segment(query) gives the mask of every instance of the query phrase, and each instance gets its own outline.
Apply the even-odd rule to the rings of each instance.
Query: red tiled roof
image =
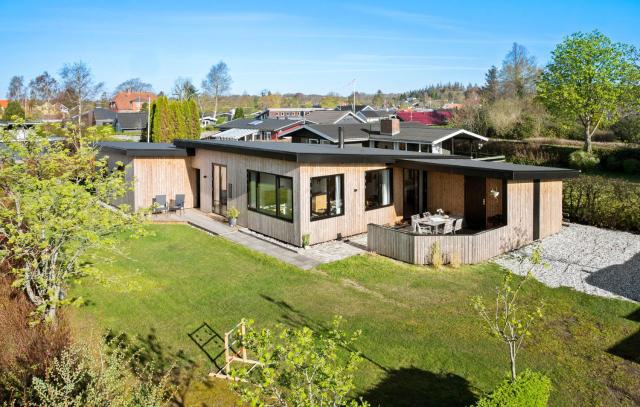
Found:
[[[138,101],[142,103],[147,102],[149,98],[153,101],[158,97],[153,92],[120,92],[113,98],[110,105],[112,109],[116,111],[127,110],[140,110],[134,108],[133,103],[134,102]]]
[[[409,111],[405,110],[396,112],[397,117],[402,121],[409,122],[419,122],[426,125],[441,125],[446,124],[451,117],[452,117],[452,113],[449,111],[431,111],[423,112]]]
[[[9,100],[5,99],[0,99],[0,108],[7,108],[8,106]]]

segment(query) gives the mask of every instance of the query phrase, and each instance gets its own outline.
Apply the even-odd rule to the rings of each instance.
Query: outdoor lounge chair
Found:
[[[163,213],[167,211],[167,208],[166,195],[157,195],[153,198],[152,213],[154,214]]]
[[[185,199],[185,195],[183,194],[176,194],[175,199],[172,205],[171,204],[168,210],[171,211],[177,211],[184,212]]]

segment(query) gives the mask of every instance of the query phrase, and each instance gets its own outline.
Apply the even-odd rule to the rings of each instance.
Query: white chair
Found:
[[[417,223],[417,232],[420,234],[433,234],[433,230],[431,226],[427,225],[422,225],[419,223]]]
[[[413,233],[418,231],[419,223],[420,218],[418,214],[414,214],[416,215],[411,215],[411,225]]]
[[[456,232],[462,230],[463,218],[456,218],[454,222],[454,226],[453,233],[456,234]]]
[[[448,219],[445,223],[443,229],[443,234],[447,235],[445,234],[453,233],[454,229],[454,220],[450,219]]]
[[[423,218],[428,218],[432,216],[432,214],[431,213],[427,211],[428,212],[424,212],[423,214]]]

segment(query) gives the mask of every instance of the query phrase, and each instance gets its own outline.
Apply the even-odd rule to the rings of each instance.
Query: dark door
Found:
[[[227,206],[227,167],[223,165],[212,164],[212,203],[213,201],[212,211],[217,214],[224,216],[226,216]]]
[[[195,169],[195,191],[194,204],[194,208],[200,208],[200,169]]]
[[[419,213],[419,170],[409,169],[403,169],[403,217],[408,220],[413,215]]]
[[[465,207],[464,217],[468,228],[474,230],[484,230],[486,227],[486,211],[485,207],[486,201],[486,182],[485,177],[465,176],[465,186],[464,209]]]

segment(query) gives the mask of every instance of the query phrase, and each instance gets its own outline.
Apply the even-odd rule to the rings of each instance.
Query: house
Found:
[[[395,112],[383,110],[363,110],[359,111],[355,114],[365,122],[370,123],[374,123],[378,122],[382,119],[389,118],[395,116]]]
[[[7,108],[10,101],[11,100],[5,99],[0,99],[0,109],[5,109]]]
[[[361,124],[366,121],[364,120],[350,111],[321,110],[310,112],[305,116],[304,121],[316,124]]]
[[[151,206],[155,195],[165,195],[169,200],[177,194],[186,194],[186,207],[223,216],[232,206],[239,210],[238,225],[294,246],[301,246],[303,238],[313,244],[329,241],[367,232],[369,249],[400,260],[420,264],[427,262],[434,242],[439,243],[445,256],[457,255],[463,263],[479,262],[558,232],[562,224],[562,179],[578,176],[578,171],[553,168],[480,161],[419,152],[297,143],[249,142],[211,140],[176,140],[171,144],[137,143],[98,143],[101,153],[108,156],[112,167],[120,161],[127,180],[134,182],[133,191],[122,201],[137,209]],[[411,230],[406,223],[413,215],[439,209],[465,220],[466,227],[456,235],[424,235]]]
[[[113,126],[116,120],[117,113],[105,108],[98,107],[90,111],[83,114],[83,121],[91,126],[96,126],[111,125]]]
[[[442,110],[438,111],[434,110],[426,111],[421,111],[405,110],[396,112],[396,116],[403,122],[417,122],[421,123],[425,125],[444,125],[448,123],[452,116],[452,114],[450,111]]]
[[[256,115],[256,119],[264,120],[265,119],[294,119],[296,120],[305,118],[309,113],[317,111],[328,110],[326,109],[313,107],[309,108],[295,107],[297,108],[268,108],[261,112]]]
[[[110,109],[116,112],[140,112],[144,104],[155,101],[158,97],[152,92],[132,92],[126,91],[117,93],[112,99],[109,104]]]
[[[360,105],[356,104],[355,106],[352,104],[349,104],[345,105],[337,106],[335,110],[344,111],[352,111],[355,113],[368,110],[372,111],[376,109],[368,105]]]
[[[358,124],[338,125],[307,124],[286,134],[283,138],[293,143],[320,144],[339,144],[340,138],[340,132],[342,132],[342,139],[344,144],[348,146],[354,146],[361,147],[368,144],[369,140],[369,135],[368,128],[363,123]]]
[[[221,131],[212,137],[217,138],[228,139],[232,133],[226,133],[226,131],[234,129],[233,135],[233,139],[246,141],[251,140],[276,141],[281,137],[291,131],[302,126],[303,121],[299,120],[263,119],[238,119],[220,124],[218,127]]]
[[[148,112],[118,112],[116,115],[115,120],[113,124],[116,132],[122,133],[126,133],[141,134],[146,131],[148,122]]]

